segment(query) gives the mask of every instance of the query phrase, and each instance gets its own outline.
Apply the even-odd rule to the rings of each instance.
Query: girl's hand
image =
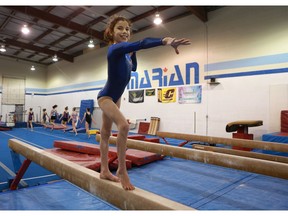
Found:
[[[189,45],[191,44],[190,40],[185,38],[179,39],[168,37],[166,37],[162,40],[164,45],[171,45],[174,49],[177,55],[178,54],[179,54],[178,46],[183,45]]]

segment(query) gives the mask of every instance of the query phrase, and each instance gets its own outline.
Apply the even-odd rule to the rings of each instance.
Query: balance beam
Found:
[[[233,146],[237,146],[241,147],[252,148],[268,150],[282,152],[288,152],[288,145],[271,142],[258,141],[254,140],[239,139],[231,138],[227,138],[217,137],[207,136],[195,135],[178,133],[166,132],[159,132],[159,131],[155,134],[160,137],[172,138],[177,139],[191,141],[199,141],[212,144],[223,144]]]
[[[47,151],[34,147],[16,139],[9,139],[9,146],[12,150],[21,155],[63,178],[76,185],[123,210],[196,210],[189,207],[141,189],[137,188],[132,191],[127,191],[122,188],[121,184],[107,180],[100,179],[100,174],[94,171],[62,158],[47,152]]]
[[[201,150],[211,151],[220,153],[236,155],[241,156],[248,157],[265,160],[280,162],[284,163],[288,163],[288,157],[275,155],[265,154],[255,152],[251,152],[247,151],[237,150],[225,148],[216,147],[203,145],[194,144],[192,147],[193,148]]]
[[[127,147],[156,153],[164,155],[196,161],[204,163],[212,164],[235,169],[276,177],[286,179],[288,179],[288,164],[277,162],[257,159],[226,154],[214,152],[210,152],[202,150],[190,149],[186,148],[148,142],[129,139],[127,139]],[[110,136],[109,143],[116,144],[117,138]],[[97,134],[96,139],[99,143],[102,137]]]

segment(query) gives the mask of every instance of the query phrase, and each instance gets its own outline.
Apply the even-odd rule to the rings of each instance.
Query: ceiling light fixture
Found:
[[[35,70],[35,66],[34,68],[33,64],[30,70],[34,71]]]
[[[56,54],[55,54],[52,59],[55,63],[56,62],[58,61],[58,58]]]
[[[93,40],[91,38],[88,45],[89,48],[93,48],[94,46]]]
[[[159,13],[157,12],[156,14],[153,22],[155,23],[153,24],[160,25],[162,22],[162,20]]]
[[[23,34],[28,34],[30,31],[28,27],[26,26],[28,25],[24,25],[21,30]]]
[[[0,52],[6,52],[6,50],[5,45],[1,45]]]

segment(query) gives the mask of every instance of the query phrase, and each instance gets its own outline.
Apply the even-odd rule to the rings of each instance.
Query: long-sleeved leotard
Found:
[[[136,71],[137,67],[136,51],[143,49],[146,49],[158,46],[163,45],[162,38],[146,38],[140,41],[129,43],[131,42],[123,42],[111,45],[108,50],[108,56],[107,54],[108,64],[108,78],[106,83],[102,90],[99,93],[97,99],[102,98],[100,97],[106,96],[111,97],[115,104],[119,99],[123,93],[126,87],[130,80],[131,75],[131,71]],[[131,55],[130,57],[130,53],[134,53]]]

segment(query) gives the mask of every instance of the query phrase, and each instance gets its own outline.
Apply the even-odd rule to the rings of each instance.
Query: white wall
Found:
[[[31,93],[38,89],[42,90],[46,88],[46,84],[47,82],[46,77],[46,73],[47,67],[33,63],[20,60],[17,60],[5,57],[4,55],[0,55],[0,84],[1,92],[2,94],[2,77],[11,77],[25,79],[26,91],[27,94],[25,98],[25,109],[29,109],[30,106],[36,110],[37,104],[45,104],[45,99],[42,97],[32,100],[36,97],[31,97]],[[1,105],[0,110],[0,114],[4,116],[10,112],[15,112],[15,105],[2,105],[1,101],[2,95],[0,93],[0,101]],[[37,70],[31,71],[30,69],[33,64]],[[37,115],[37,110],[35,112]],[[4,118],[3,116],[3,120],[5,120]]]
[[[145,102],[141,104],[134,104],[128,103],[128,90],[123,93],[121,110],[127,118],[136,119],[141,119],[145,118],[149,120],[151,116],[161,117],[160,130],[167,131],[229,137],[233,136],[225,131],[226,124],[233,121],[242,120],[263,120],[264,126],[249,129],[256,139],[260,139],[263,134],[280,130],[280,111],[288,108],[288,68],[288,48],[285,44],[288,44],[288,7],[267,7],[237,6],[227,7],[209,13],[208,23],[203,23],[193,15],[166,24],[162,27],[157,27],[133,36],[133,41],[148,37],[161,37],[168,36],[189,38],[192,42],[191,46],[180,47],[180,54],[176,55],[170,47],[159,47],[137,52],[138,64],[137,72],[142,78],[146,69],[151,77],[153,69],[166,67],[169,71],[165,74],[168,78],[176,72],[174,66],[178,65],[185,80],[185,67],[187,63],[198,62],[200,69],[200,85],[202,85],[202,104],[179,104],[178,103],[162,104],[157,102],[157,96],[145,97]],[[99,89],[103,86],[107,76],[106,47],[95,50],[79,57],[72,63],[61,61],[47,67],[47,81],[45,90],[48,96],[28,95],[27,102],[33,106],[36,100],[38,105],[45,106],[49,111],[54,104],[58,104],[58,111],[62,112],[65,106],[80,106],[80,101],[84,99],[94,99],[97,107],[96,99]],[[95,109],[95,117],[98,123],[93,127],[100,127],[101,121],[101,110]],[[219,85],[208,85],[209,76],[216,76]],[[152,88],[158,89],[158,82],[152,81]]]

